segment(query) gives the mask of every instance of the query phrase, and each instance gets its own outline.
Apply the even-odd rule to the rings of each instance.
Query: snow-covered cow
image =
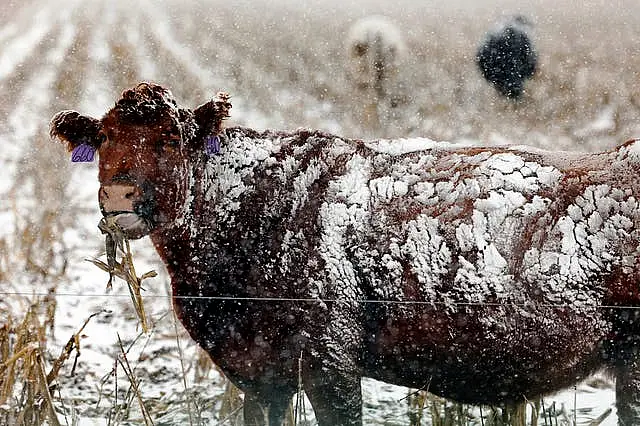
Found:
[[[244,423],[280,425],[289,401],[298,388],[298,373],[321,426],[361,425],[361,380],[363,376],[429,391],[462,402],[481,404],[518,403],[566,387],[604,367],[616,377],[617,409],[621,425],[640,424],[640,285],[640,141],[630,141],[610,151],[595,153],[551,152],[523,147],[460,147],[423,139],[366,142],[309,130],[289,132],[220,127],[231,105],[223,95],[193,110],[179,107],[168,89],[145,82],[130,90],[100,120],[65,110],[52,119],[51,134],[66,143],[76,159],[99,153],[100,209],[132,239],[149,235],[171,274],[174,308],[189,333],[245,395]]]
[[[537,55],[531,37],[532,25],[528,19],[521,15],[515,15],[487,34],[476,55],[476,62],[484,78],[493,85],[502,95],[516,100],[522,96],[525,82],[534,75],[537,65]]]

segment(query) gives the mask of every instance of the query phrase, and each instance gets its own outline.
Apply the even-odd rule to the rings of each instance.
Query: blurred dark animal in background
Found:
[[[71,150],[98,150],[99,204],[104,217],[119,225],[129,239],[149,235],[170,274],[175,311],[189,334],[244,393],[244,420],[247,425],[280,425],[300,379],[321,426],[362,425],[361,376],[428,391],[461,402],[492,405],[521,403],[566,388],[604,368],[616,377],[616,404],[620,425],[640,425],[640,195],[640,139],[597,153],[555,152],[523,147],[463,147],[426,139],[362,141],[310,130],[283,131],[220,127],[231,106],[224,94],[193,110],[179,107],[171,93],[160,86],[145,82],[130,90],[100,120],[64,110],[53,118],[50,132]]]
[[[537,55],[531,37],[532,25],[526,17],[518,15],[513,17],[493,31],[489,32],[477,52],[476,57],[477,64],[484,78],[495,86],[499,93],[511,99],[519,99],[523,93],[525,82],[535,74],[537,65]]]

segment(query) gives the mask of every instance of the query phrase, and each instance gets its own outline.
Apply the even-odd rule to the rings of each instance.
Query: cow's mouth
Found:
[[[99,229],[105,234],[109,234],[116,237],[121,236],[127,239],[139,239],[149,234],[151,229],[149,222],[145,219],[134,212],[115,212],[105,215],[100,221],[98,225]]]

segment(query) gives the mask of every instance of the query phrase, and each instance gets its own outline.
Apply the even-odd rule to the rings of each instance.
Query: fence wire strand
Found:
[[[604,305],[565,303],[539,303],[531,302],[525,303],[503,302],[469,302],[402,300],[378,299],[367,299],[315,298],[311,297],[307,298],[277,297],[215,296],[169,295],[144,295],[143,298],[164,299],[235,301],[244,302],[249,301],[260,302],[267,302],[334,303],[355,303],[413,305],[434,305],[472,307],[518,307],[523,308],[527,307],[542,308],[572,309],[577,308],[590,309],[609,309],[640,310],[640,305]],[[131,298],[128,293],[118,294],[47,292],[0,292],[0,296],[49,297],[53,296],[58,297],[105,298]]]

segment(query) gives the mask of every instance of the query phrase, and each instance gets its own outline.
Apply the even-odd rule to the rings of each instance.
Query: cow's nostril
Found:
[[[109,197],[108,193],[105,188],[100,188],[99,191],[99,199],[104,200],[108,199]]]
[[[133,211],[134,205],[141,194],[140,190],[134,186],[130,185],[124,185],[116,184],[114,185],[106,185],[100,188],[99,193],[99,201],[106,212],[122,211]]]

